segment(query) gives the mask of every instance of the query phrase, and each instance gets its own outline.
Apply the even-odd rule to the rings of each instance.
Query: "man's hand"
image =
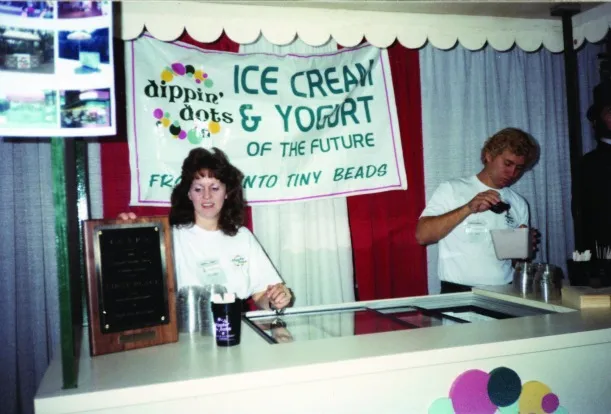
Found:
[[[541,234],[537,228],[531,227],[529,231],[531,239],[531,246],[532,244],[531,253],[532,257],[536,256],[535,255],[538,250],[538,246],[540,242]],[[529,227],[523,224],[518,227],[521,228],[526,228]]]
[[[488,210],[494,205],[501,202],[500,196],[498,192],[494,190],[488,190],[483,192],[479,193],[467,204],[471,213],[480,213]]]

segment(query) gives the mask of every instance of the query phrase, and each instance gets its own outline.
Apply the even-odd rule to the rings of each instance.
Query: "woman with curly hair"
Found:
[[[239,298],[244,299],[251,297],[260,309],[281,309],[289,305],[292,298],[290,290],[285,286],[273,265],[252,233],[243,226],[245,203],[242,186],[243,173],[230,163],[226,155],[215,147],[211,152],[200,147],[190,151],[182,166],[181,177],[171,196],[170,223],[173,227],[173,239],[178,289],[191,285],[216,284],[225,286],[228,292],[235,292]],[[134,213],[121,213],[118,218],[135,219]]]

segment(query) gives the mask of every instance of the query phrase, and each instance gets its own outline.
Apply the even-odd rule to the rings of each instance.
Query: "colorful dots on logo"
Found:
[[[168,83],[172,81],[175,76],[185,76],[194,80],[195,84],[203,84],[205,87],[210,88],[214,85],[214,83],[207,73],[202,69],[196,69],[194,65],[189,64],[185,65],[179,62],[174,62],[169,67],[165,67],[162,71],[160,76],[162,81]]]
[[[203,138],[202,134],[199,134],[197,130],[195,129],[191,129],[193,130],[189,130],[187,134],[187,138],[190,143],[194,145],[198,145],[202,142]]]
[[[522,387],[520,378],[516,372],[506,367],[498,367],[491,371],[489,380],[487,386],[487,392],[492,403],[501,407],[511,406],[520,396]]]
[[[521,413],[538,414],[568,414],[567,409],[561,406],[559,397],[546,385],[538,381],[529,381],[523,384],[518,374],[509,368],[505,367],[499,367],[494,369],[489,373],[476,369],[465,371],[456,378],[450,388],[449,397],[438,398],[429,407],[428,414],[467,414],[471,413],[492,414],[498,413],[505,414],[517,414]]]
[[[221,131],[220,130],[221,128],[220,123],[214,121],[210,121],[208,124],[208,129],[211,134],[216,134]]]
[[[168,83],[172,81],[174,76],[173,76],[172,72],[166,69],[162,71],[161,76],[162,81],[164,81],[167,83]]]
[[[184,76],[184,75],[186,72],[184,65],[180,63],[175,63],[171,65],[171,70],[175,73],[180,76]]]
[[[469,370],[458,376],[453,383],[450,390],[450,397],[454,410],[456,414],[478,413],[485,414],[494,414],[496,411],[496,405],[492,403],[488,394],[487,387],[490,377],[489,373],[479,370]]]
[[[174,121],[174,122],[169,128],[169,132],[176,138],[182,139],[186,138],[187,134],[186,131],[182,130],[178,121]]]
[[[161,126],[168,128],[170,132],[174,138],[183,139],[187,138],[187,132],[182,129],[178,120],[175,120],[173,123],[171,120],[171,116],[169,112],[165,112],[160,108],[156,108],[153,112],[153,116],[157,121],[157,126],[163,125]]]

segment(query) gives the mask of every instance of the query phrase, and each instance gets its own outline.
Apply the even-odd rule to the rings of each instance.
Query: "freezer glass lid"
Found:
[[[280,343],[342,337],[402,330],[415,328],[415,326],[405,323],[376,311],[366,308],[354,308],[350,309],[322,311],[286,314],[279,316],[245,316],[245,321],[267,340],[273,343]]]

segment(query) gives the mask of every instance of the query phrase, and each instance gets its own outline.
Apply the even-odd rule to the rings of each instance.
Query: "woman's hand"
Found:
[[[120,220],[132,220],[137,218],[137,216],[135,213],[131,212],[122,212],[116,217]]]
[[[267,289],[264,294],[269,302],[269,307],[278,310],[282,309],[286,307],[290,304],[292,299],[292,295],[290,290],[284,283],[280,283],[273,285],[269,285]]]

